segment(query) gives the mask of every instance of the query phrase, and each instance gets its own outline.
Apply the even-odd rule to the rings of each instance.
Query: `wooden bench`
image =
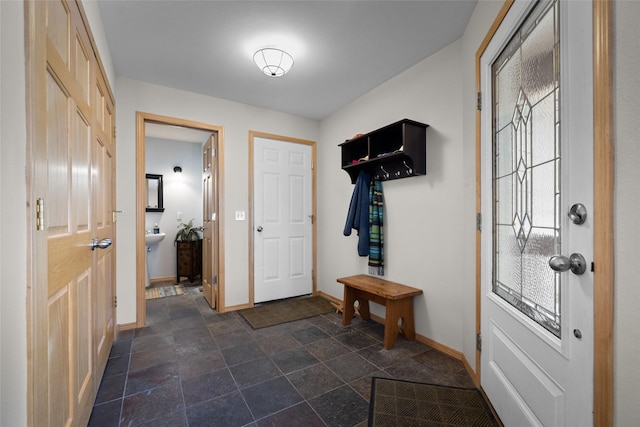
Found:
[[[398,333],[402,332],[406,339],[411,341],[415,339],[415,332],[413,308],[413,297],[422,294],[422,290],[372,276],[361,274],[336,279],[344,285],[343,313],[342,322],[344,326],[349,325],[354,315],[354,302],[359,301],[359,313],[363,320],[370,320],[369,301],[386,306],[384,338],[383,347],[390,350],[394,346]],[[401,327],[397,323],[402,318]]]

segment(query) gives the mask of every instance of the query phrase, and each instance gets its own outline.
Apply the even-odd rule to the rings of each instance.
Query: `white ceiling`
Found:
[[[99,0],[99,7],[117,75],[315,119],[322,119],[348,103],[454,41],[462,35],[475,6],[476,0],[368,1],[283,1]],[[294,58],[294,66],[287,75],[276,79],[262,74],[252,60],[254,51],[267,46],[276,46],[289,52]]]

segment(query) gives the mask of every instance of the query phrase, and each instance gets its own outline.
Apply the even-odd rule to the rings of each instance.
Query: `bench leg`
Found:
[[[342,325],[346,326],[350,324],[354,315],[354,305],[356,297],[355,296],[355,290],[345,285],[344,289],[343,308]]]
[[[361,297],[358,297],[357,299],[359,303],[359,307],[358,309],[360,316],[363,320],[369,320],[370,318],[369,302],[368,300]]]
[[[415,339],[415,334],[413,312],[413,303],[411,298],[399,300],[388,300],[386,305],[385,328],[383,345],[384,349],[391,349],[395,344],[400,328],[398,324],[398,320],[402,319],[402,332],[405,336],[406,339],[410,341]]]
[[[415,329],[413,307],[413,301],[410,297],[406,299],[402,300],[402,306],[401,310],[402,316],[402,332],[405,337],[408,341],[413,341],[415,338]]]

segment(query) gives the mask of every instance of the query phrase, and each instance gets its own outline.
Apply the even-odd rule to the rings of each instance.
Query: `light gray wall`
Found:
[[[640,20],[640,2],[622,1],[614,3],[614,20],[616,24],[614,36],[614,92],[615,188],[615,331],[614,335],[615,343],[614,357],[615,369],[615,426],[640,426],[640,409],[637,404],[640,394],[640,334],[638,330],[640,323],[640,283],[637,266],[640,259],[640,227],[638,217],[640,210],[640,120],[640,58],[640,40],[637,27]]]
[[[475,53],[502,5],[502,1],[480,1],[462,38],[336,112],[322,122],[319,150],[318,281],[320,289],[338,298],[342,298],[342,287],[334,281],[342,276],[367,272],[367,259],[356,255],[356,236],[342,237],[347,209],[353,188],[345,172],[340,171],[340,150],[336,145],[358,133],[364,133],[406,117],[429,124],[427,135],[427,176],[384,182],[385,204],[385,278],[422,289],[425,295],[415,298],[416,332],[463,353],[471,366],[475,364]],[[374,313],[383,316],[382,307],[375,307]]]
[[[137,111],[186,119],[216,125],[223,126],[224,154],[224,181],[221,217],[225,246],[225,306],[232,306],[248,303],[249,288],[248,265],[248,221],[234,221],[234,210],[248,211],[248,132],[252,130],[317,141],[319,133],[319,122],[207,96],[123,78],[117,78],[117,149],[116,154],[117,170],[116,175],[117,209],[125,211],[119,217],[117,232],[118,245],[117,266],[118,322],[125,325],[136,321],[135,248],[135,219],[136,205],[134,181],[136,176],[135,159],[135,119]]]
[[[0,51],[2,56],[0,63],[0,290],[0,426],[26,426],[27,346],[26,310],[27,270],[27,239],[26,218],[29,213],[26,204],[26,107],[24,37],[24,5],[20,2],[0,1]]]
[[[457,41],[339,110],[323,121],[319,146],[318,225],[318,282],[320,290],[342,299],[342,287],[335,278],[367,272],[367,257],[358,257],[356,249],[357,236],[342,236],[353,186],[347,174],[340,170],[340,150],[337,145],[357,133],[366,133],[404,118],[429,124],[427,131],[427,175],[384,182],[385,213],[384,226],[385,279],[423,289],[424,294],[414,298],[416,332],[458,350],[462,348],[462,314],[461,299],[464,288],[459,253],[465,243],[462,232],[463,188],[463,136],[461,123],[462,97],[462,43]],[[384,317],[383,308],[374,304],[371,311]]]

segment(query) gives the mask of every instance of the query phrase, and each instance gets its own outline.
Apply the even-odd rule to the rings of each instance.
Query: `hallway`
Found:
[[[253,330],[241,316],[234,312],[220,314],[210,309],[197,288],[186,288],[185,295],[147,300],[147,327],[120,333],[111,352],[89,423],[89,427],[148,426],[197,427],[217,425],[234,426],[367,426],[371,377],[376,376],[463,387],[474,387],[461,362],[416,341],[410,342],[399,336],[394,349],[382,350],[383,327],[374,322],[366,322],[357,317],[348,327],[342,327],[340,315],[333,313],[257,330]]]

